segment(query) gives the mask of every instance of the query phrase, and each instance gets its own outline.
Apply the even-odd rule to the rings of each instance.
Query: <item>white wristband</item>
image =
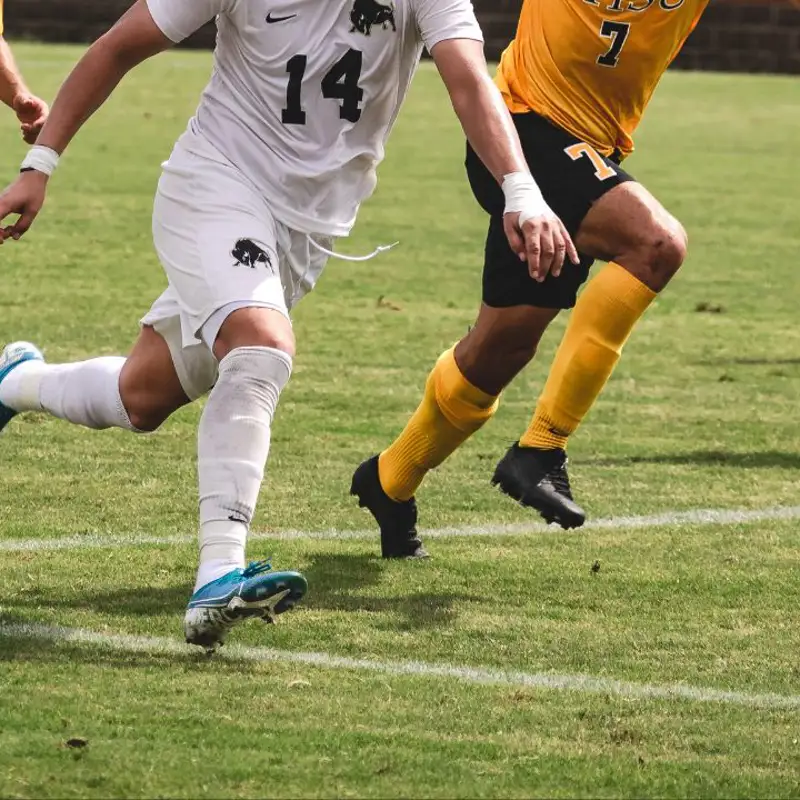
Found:
[[[47,147],[35,145],[29,151],[22,163],[21,167],[21,171],[27,171],[34,170],[42,173],[50,177],[57,167],[60,159],[58,153]]]
[[[538,186],[530,173],[516,172],[504,176],[502,187],[506,199],[505,213],[520,213],[520,225],[533,218],[550,213],[550,209],[543,196]]]

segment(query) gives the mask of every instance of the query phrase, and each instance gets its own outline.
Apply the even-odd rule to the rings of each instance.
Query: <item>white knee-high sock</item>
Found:
[[[198,445],[198,462],[200,505],[200,563],[195,590],[245,564],[246,538],[255,509],[269,452],[271,425],[281,392],[288,382],[292,368],[292,358],[282,351],[267,347],[244,347],[233,350],[220,362],[218,382],[210,395],[200,422]]]
[[[16,411],[44,411],[58,418],[93,429],[119,428],[134,430],[122,401],[119,389],[119,377],[126,359],[119,357],[104,357],[76,363],[57,365],[46,364],[39,361],[28,361],[16,367],[0,385],[0,402]]]

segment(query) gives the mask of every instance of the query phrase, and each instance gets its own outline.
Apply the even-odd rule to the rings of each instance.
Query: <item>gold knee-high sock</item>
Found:
[[[520,440],[522,446],[546,449],[565,448],[568,438],[577,428],[600,394],[616,365],[624,345],[637,322],[656,296],[654,292],[619,265],[610,263],[589,282],[575,306],[562,342],[558,350],[529,428]]]
[[[379,477],[384,490],[393,500],[406,501],[413,497],[428,471],[438,466],[468,438],[488,421],[498,408],[498,398],[485,393],[469,383],[458,368],[452,347],[440,357],[428,378],[422,402],[399,437],[379,458]]]

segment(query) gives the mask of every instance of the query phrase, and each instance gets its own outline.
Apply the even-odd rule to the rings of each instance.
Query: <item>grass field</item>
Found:
[[[477,308],[484,223],[461,174],[462,139],[434,73],[424,68],[391,142],[379,190],[343,250],[357,253],[399,239],[403,246],[367,266],[332,262],[319,288],[295,313],[299,350],[295,375],[279,413],[256,528],[250,554],[307,573],[311,588],[306,605],[271,628],[253,623],[237,631],[228,653],[208,662],[180,644],[180,620],[195,568],[195,433],[200,408],[185,409],[156,435],[95,434],[31,415],[14,422],[0,443],[0,797],[753,797],[800,797],[800,503],[800,340],[798,91],[796,79],[670,73],[658,95],[629,166],[687,225],[693,245],[685,270],[642,323],[608,389],[571,447],[575,493],[594,519],[627,518],[568,535],[544,530],[487,485],[495,461],[526,424],[564,323],[554,326],[538,360],[509,391],[494,422],[431,478],[420,495],[423,526],[446,530],[428,542],[434,558],[425,564],[382,563],[347,492],[352,468],[389,441],[413,409],[433,359],[467,329]],[[124,352],[165,280],[150,247],[149,214],[160,164],[191,113],[209,70],[209,55],[176,52],[139,69],[77,141],[54,180],[48,208],[25,242],[0,248],[0,341],[25,338],[41,344],[52,361]],[[76,49],[21,45],[17,53],[32,86],[49,98],[78,53]],[[0,121],[0,183],[11,180],[23,151],[7,113]],[[701,516],[699,508],[754,513]]]

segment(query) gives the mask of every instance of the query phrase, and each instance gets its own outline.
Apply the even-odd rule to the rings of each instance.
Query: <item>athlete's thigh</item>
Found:
[[[571,235],[575,237],[594,204],[614,188],[634,179],[610,159],[599,154],[588,145],[534,113],[513,115],[530,169],[550,207],[561,218]],[[580,285],[587,279],[595,255],[580,251],[581,262],[578,266],[567,264],[559,277],[549,276],[542,284],[531,279],[526,265],[521,262],[508,245],[503,228],[504,199],[502,192],[494,179],[472,150],[468,149],[467,170],[476,199],[490,215],[490,225],[487,237],[483,285],[485,304],[492,307],[505,307],[523,304],[545,308],[564,309],[574,306]]]
[[[623,262],[665,237],[675,236],[685,241],[685,233],[681,225],[643,185],[637,182],[627,182],[614,188],[595,202],[581,224],[576,237],[576,245],[581,251],[603,260]]]
[[[160,181],[154,208],[153,223],[154,244],[180,309],[185,346],[200,341],[200,332],[212,316],[221,309],[251,305],[272,309],[289,316],[281,274],[277,240],[277,225],[264,201],[234,167],[178,150],[171,158]]]

